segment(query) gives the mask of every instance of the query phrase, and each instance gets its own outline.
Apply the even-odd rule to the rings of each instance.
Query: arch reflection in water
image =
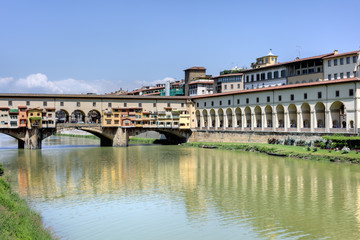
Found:
[[[153,199],[161,199],[176,206],[178,211],[184,208],[187,223],[196,226],[201,226],[211,221],[216,221],[227,228],[238,229],[246,228],[260,238],[283,238],[300,237],[309,238],[355,239],[359,236],[360,212],[360,179],[359,166],[343,165],[272,157],[255,153],[189,148],[174,146],[134,146],[127,148],[44,149],[40,151],[20,151],[7,155],[5,164],[12,174],[17,170],[17,186],[20,194],[32,200],[65,199],[81,197],[84,202],[106,196],[115,196],[119,199],[146,201]]]

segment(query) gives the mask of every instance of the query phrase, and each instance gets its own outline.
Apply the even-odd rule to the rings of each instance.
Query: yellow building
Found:
[[[27,127],[28,129],[32,129],[34,127],[38,128],[42,128],[42,109],[38,108],[27,109]]]
[[[271,48],[270,51],[268,55],[261,57],[256,59],[256,63],[254,63],[252,64],[252,68],[258,68],[267,66],[277,64],[278,62],[278,56],[274,55],[271,51]]]

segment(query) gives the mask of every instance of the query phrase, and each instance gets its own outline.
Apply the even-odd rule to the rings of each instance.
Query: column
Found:
[[[253,132],[254,128],[255,123],[256,125],[255,114],[254,113],[251,113],[251,119],[250,117],[251,121],[251,129]]]
[[[288,111],[286,110],[284,110],[284,131],[287,132],[288,130],[289,121],[288,118]]]
[[[125,128],[118,127],[115,134],[113,138],[112,145],[114,147],[126,147],[128,146],[129,136],[127,129]]]
[[[297,132],[301,132],[300,131],[302,125],[302,121],[301,112],[297,112]]]
[[[325,110],[325,132],[330,132],[330,127],[332,124],[330,121],[330,114],[329,116],[330,111],[329,110]]]
[[[33,128],[31,129],[27,129],[26,132],[24,140],[24,147],[27,149],[41,149],[42,145],[42,133],[41,129],[37,128]]]
[[[261,118],[261,130],[264,131],[265,123],[265,113],[262,113]]]
[[[277,124],[278,118],[277,120],[277,115],[274,111],[272,114],[272,131],[276,131],[276,126],[278,123]]]
[[[236,116],[235,114],[232,114],[232,128],[233,132],[235,129],[235,125],[237,125],[237,121]]]
[[[315,114],[314,111],[310,111],[310,124],[311,132],[314,132],[314,125],[315,127],[314,118],[315,120],[314,115]]]
[[[246,118],[245,120],[245,115],[242,111],[241,116],[241,129],[243,132],[244,128],[244,127],[246,123],[245,124]]]

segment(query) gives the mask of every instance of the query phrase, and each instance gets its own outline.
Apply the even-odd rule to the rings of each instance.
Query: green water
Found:
[[[0,144],[0,160],[7,170],[7,177],[16,191],[29,202],[31,206],[40,212],[46,225],[51,227],[57,235],[65,239],[236,239],[360,239],[360,166],[272,157],[264,154],[207,149],[189,148],[178,146],[132,146],[125,148],[98,147],[98,141],[89,139],[80,139],[65,137],[52,137],[44,142],[44,148],[38,151],[19,150]]]

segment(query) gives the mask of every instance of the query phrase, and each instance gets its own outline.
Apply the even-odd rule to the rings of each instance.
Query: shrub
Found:
[[[326,147],[326,143],[324,142],[320,142],[319,146],[321,149],[325,149]]]
[[[296,146],[303,146],[307,145],[307,142],[304,140],[299,140],[297,141],[296,142]]]
[[[313,152],[317,152],[318,150],[317,146],[316,148],[315,146],[313,149]]]
[[[4,169],[1,163],[0,164],[0,175],[1,177],[4,173]]]
[[[295,141],[296,140],[292,138],[288,138],[284,140],[284,145],[294,145]]]

